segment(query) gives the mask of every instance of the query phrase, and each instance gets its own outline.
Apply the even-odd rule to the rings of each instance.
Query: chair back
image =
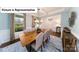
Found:
[[[48,30],[44,32],[44,36],[43,37],[44,41],[46,41],[50,35],[49,30]]]
[[[37,50],[42,46],[43,40],[43,33],[42,32],[38,34],[36,38],[36,50]]]

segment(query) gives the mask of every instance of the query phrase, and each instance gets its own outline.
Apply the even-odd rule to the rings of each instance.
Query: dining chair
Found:
[[[44,32],[43,41],[43,46],[45,49],[45,46],[49,40],[50,39],[50,35],[49,31],[51,30],[48,30]]]
[[[41,49],[42,52],[42,48],[43,38],[43,33],[41,33],[43,32],[39,33],[35,39],[37,40],[33,43],[31,45],[34,50],[37,51]]]

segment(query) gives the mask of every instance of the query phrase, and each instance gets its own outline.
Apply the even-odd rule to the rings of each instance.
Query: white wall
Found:
[[[69,12],[75,11],[77,15],[77,18],[75,20],[75,25],[74,23],[73,27],[69,27],[71,28],[71,32],[79,39],[79,7],[75,7],[70,9],[72,10]]]
[[[69,22],[68,24],[69,16],[69,11],[64,11],[61,15],[61,24],[62,28],[67,27],[69,27]]]
[[[28,14],[26,14],[26,29],[30,28],[31,30],[32,28],[32,15]]]
[[[74,7],[70,8],[70,9],[66,11],[66,9],[61,15],[61,20],[62,28],[67,27],[71,29],[72,34],[74,34],[79,40],[79,7]],[[72,11],[75,11],[77,15],[77,18],[75,19],[75,23],[72,28],[71,26],[70,28],[69,23],[69,18]]]
[[[49,28],[53,30],[54,31],[56,31],[56,26],[61,26],[61,15],[60,14],[58,15],[54,15],[43,18],[41,19],[43,19],[43,23],[41,24],[41,28],[44,28],[49,29]],[[50,19],[50,20],[49,21],[49,19]]]

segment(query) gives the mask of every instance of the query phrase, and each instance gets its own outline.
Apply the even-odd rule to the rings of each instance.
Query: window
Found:
[[[19,38],[19,34],[25,29],[26,29],[26,14],[24,14],[20,13],[22,14],[18,13],[17,14],[11,13],[10,28],[10,39],[13,40]]]
[[[24,29],[24,14],[15,14],[14,17],[14,31],[17,32],[25,30]]]

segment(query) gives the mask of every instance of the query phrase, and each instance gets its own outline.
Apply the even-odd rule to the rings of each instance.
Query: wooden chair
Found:
[[[62,38],[63,50],[65,52],[76,52],[77,50],[77,39],[71,32],[69,28],[65,27],[62,33],[63,34]]]
[[[56,27],[56,34],[59,38],[61,35],[61,27],[57,26],[59,27]]]
[[[56,32],[60,33],[61,31],[61,27],[56,27]]]

